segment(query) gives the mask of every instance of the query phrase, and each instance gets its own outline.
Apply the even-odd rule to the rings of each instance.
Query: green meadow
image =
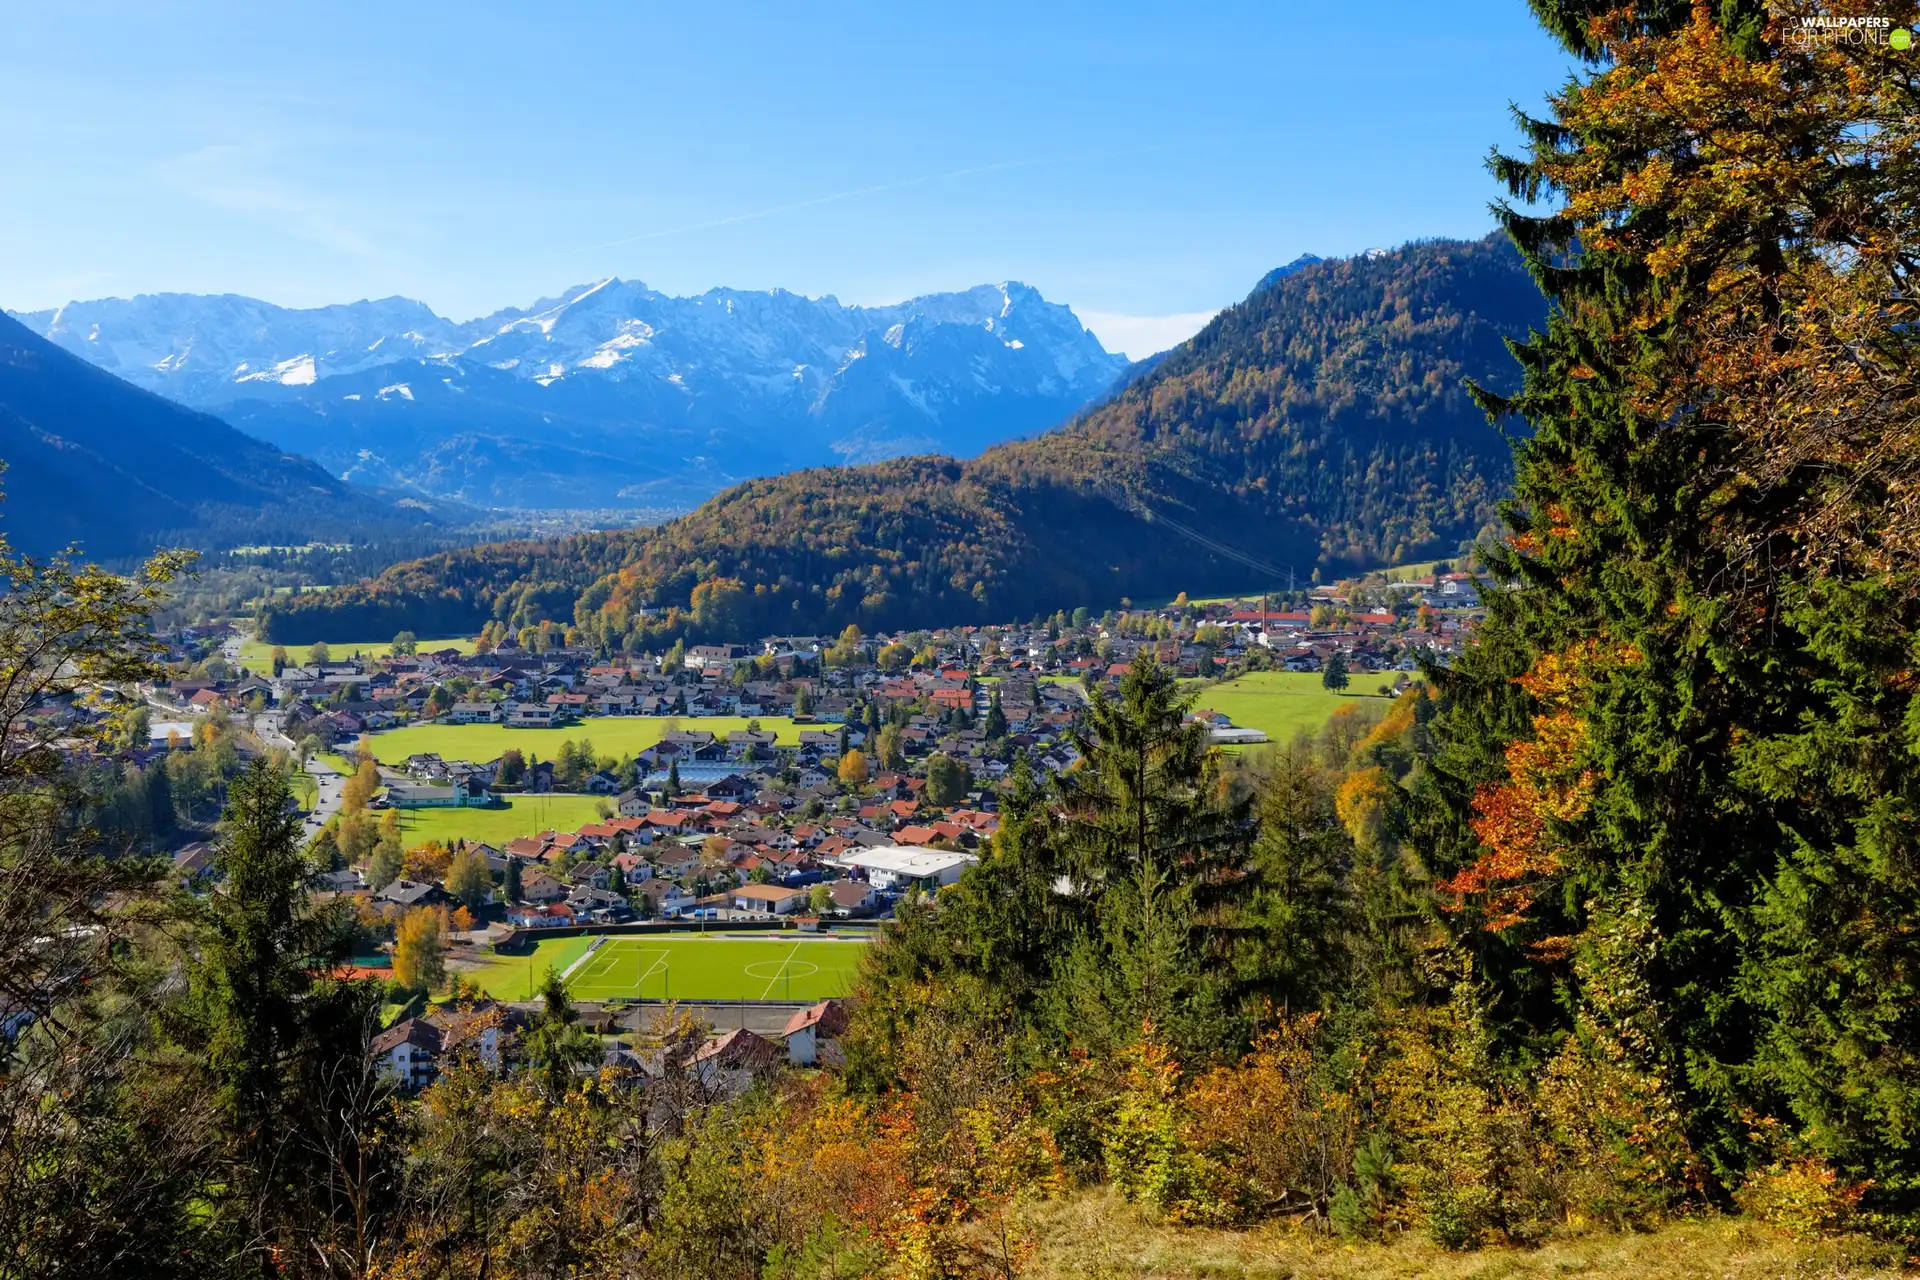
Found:
[[[367,658],[385,658],[391,655],[391,637],[382,640],[327,641],[329,660],[342,660],[356,656]],[[271,674],[271,655],[275,645],[250,636],[241,646],[240,661],[242,666],[259,674]],[[436,639],[421,638],[418,645],[423,650],[457,649],[462,654],[473,654],[476,645],[472,638]],[[306,661],[311,645],[286,645],[288,659],[296,664]]]
[[[508,841],[547,830],[568,832],[598,820],[598,806],[606,801],[601,797],[563,794],[509,796],[506,807],[400,809],[403,837],[409,848],[435,840],[445,845],[455,839],[478,840],[500,847]]]
[[[1320,673],[1266,671],[1248,673],[1230,681],[1197,687],[1196,710],[1208,709],[1228,715],[1236,727],[1264,730],[1271,741],[1284,742],[1300,732],[1317,733],[1338,707],[1363,697],[1378,700],[1373,690],[1383,679],[1380,673],[1357,675],[1346,693],[1334,693],[1323,688]]]
[[[523,729],[494,724],[457,725],[436,723],[413,725],[372,735],[367,739],[378,761],[396,765],[415,753],[433,753],[445,758],[485,762],[496,758],[508,747],[518,748],[527,758],[556,759],[562,742],[590,739],[597,755],[620,757],[636,753],[658,743],[667,731],[675,728],[713,732],[718,738],[750,726],[745,717],[663,717],[613,716],[589,717],[573,725],[550,729]],[[774,732],[782,745],[798,745],[801,727],[786,717],[763,717],[759,722],[763,730]]]

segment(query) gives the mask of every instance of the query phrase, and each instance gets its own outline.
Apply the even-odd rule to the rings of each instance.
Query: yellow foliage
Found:
[[[1817,1157],[1803,1155],[1783,1158],[1751,1174],[1735,1198],[1746,1212],[1797,1239],[1812,1239],[1841,1232],[1851,1224],[1859,1202],[1872,1183],[1844,1183],[1832,1167]]]
[[[1335,797],[1336,813],[1351,835],[1356,845],[1364,849],[1376,848],[1390,814],[1394,785],[1382,768],[1374,766],[1348,774],[1339,785]]]
[[[438,908],[420,907],[410,911],[399,921],[392,953],[392,963],[395,980],[405,987],[431,989],[443,981],[446,919]]]

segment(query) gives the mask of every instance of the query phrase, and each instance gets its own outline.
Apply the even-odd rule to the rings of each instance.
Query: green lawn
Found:
[[[456,838],[483,841],[500,847],[510,840],[550,829],[566,833],[598,820],[596,808],[604,798],[575,795],[530,795],[510,797],[506,808],[436,808],[400,810],[404,840],[409,848],[434,840],[445,844]]]
[[[816,1001],[849,993],[864,951],[864,939],[788,934],[765,938],[731,938],[690,933],[641,937],[610,937],[568,977],[569,992],[580,1000],[628,999]],[[586,953],[590,938],[540,940],[532,957],[496,957],[470,975],[496,999],[527,1000],[549,966],[563,973]]]
[[[661,717],[615,716],[589,717],[576,724],[556,729],[511,729],[501,725],[426,724],[410,726],[373,735],[369,739],[377,760],[396,765],[415,753],[435,753],[445,759],[484,762],[495,759],[508,747],[518,748],[527,758],[556,759],[562,742],[590,739],[598,755],[626,756],[655,745],[670,728],[709,731],[720,737],[749,726],[746,717]],[[774,732],[782,745],[798,745],[801,728],[788,718],[769,717],[760,719],[762,729]]]
[[[327,641],[330,660],[342,660],[355,656],[386,658],[390,654],[391,638],[381,640]],[[271,654],[276,645],[250,637],[241,644],[240,665],[259,674],[271,674]],[[456,649],[464,655],[474,652],[474,639],[422,639],[418,642],[422,650]],[[290,661],[300,663],[306,660],[311,645],[285,645]]]
[[[562,973],[586,951],[594,939],[586,936],[540,940],[532,956],[488,956],[474,969],[463,971],[461,975],[474,981],[495,998],[507,1000],[531,1000],[549,966]]]
[[[1300,731],[1316,733],[1340,705],[1363,693],[1370,696],[1383,677],[1376,673],[1356,676],[1346,695],[1324,690],[1319,672],[1250,672],[1231,681],[1199,687],[1196,709],[1210,709],[1228,715],[1236,727],[1264,730],[1271,741],[1287,741]]]
[[[1423,562],[1405,564],[1391,567],[1381,570],[1389,582],[1407,581],[1432,575],[1438,560],[1431,560]],[[1460,562],[1456,559],[1449,562],[1457,566]]]

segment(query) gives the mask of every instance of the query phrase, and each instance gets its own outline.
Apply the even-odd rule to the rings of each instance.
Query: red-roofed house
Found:
[[[848,1020],[844,1005],[839,1000],[829,999],[797,1013],[790,1019],[782,1033],[790,1063],[800,1066],[828,1065],[841,1066],[845,1060],[837,1040],[847,1030]]]

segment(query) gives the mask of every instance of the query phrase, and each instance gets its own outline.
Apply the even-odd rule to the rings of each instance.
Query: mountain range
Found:
[[[108,561],[145,554],[160,545],[211,545],[243,541],[273,544],[400,532],[443,523],[443,504],[408,498],[396,503],[348,485],[308,459],[289,455],[205,413],[192,411],[104,372],[0,316],[0,458],[6,465],[0,525],[14,549],[41,557],[77,543],[88,558]]]
[[[267,635],[290,643],[347,634],[468,633],[493,618],[517,627],[548,618],[574,623],[607,647],[668,642],[669,636],[743,640],[758,635],[999,621],[1067,607],[1304,581],[1313,569],[1362,567],[1451,552],[1490,521],[1511,480],[1511,448],[1471,399],[1467,381],[1510,388],[1516,368],[1505,342],[1543,323],[1547,307],[1510,242],[1501,234],[1478,241],[1431,240],[1348,259],[1289,264],[1163,359],[1143,363],[1122,388],[1052,432],[989,449],[973,460],[927,455],[750,480],[657,528],[469,548],[395,566],[368,584],[274,605],[261,618]]]
[[[1129,361],[1106,351],[1067,308],[1016,282],[920,297],[892,306],[862,307],[785,292],[716,289],[695,297],[672,297],[635,282],[610,279],[467,322],[449,321],[419,302],[400,297],[296,310],[236,295],[159,294],[71,303],[57,309],[8,314],[49,341],[138,386],[203,411],[354,482],[484,505],[523,507],[689,506],[741,479],[829,463],[858,463],[929,451],[963,455],[1053,426],[1113,389]]]

